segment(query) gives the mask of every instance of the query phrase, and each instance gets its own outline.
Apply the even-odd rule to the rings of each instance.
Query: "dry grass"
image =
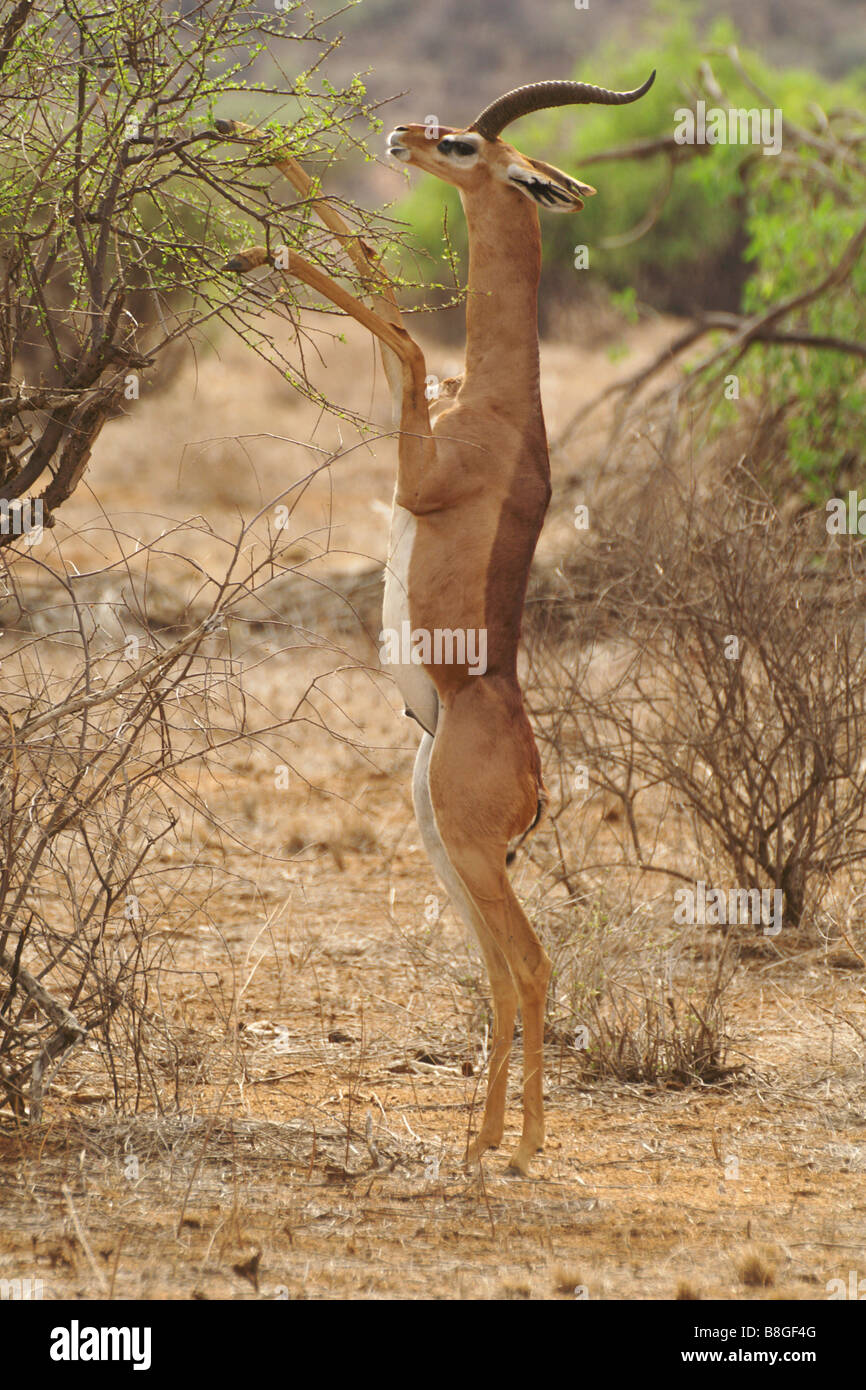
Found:
[[[700,1301],[701,1295],[692,1283],[686,1280],[681,1280],[677,1286],[675,1297],[677,1301]]]
[[[746,1253],[740,1261],[737,1270],[738,1277],[745,1286],[755,1288],[769,1288],[774,1286],[776,1282],[776,1271],[770,1255],[766,1250],[753,1250]]]

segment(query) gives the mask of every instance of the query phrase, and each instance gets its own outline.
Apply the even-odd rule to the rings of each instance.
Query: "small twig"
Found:
[[[115,1282],[117,1274],[120,1257],[128,1232],[125,1228],[121,1233],[115,1252],[111,1271],[108,1294],[109,1300],[113,1299],[114,1295]]]
[[[367,1111],[366,1115],[365,1130],[365,1142],[370,1154],[373,1168],[379,1168],[381,1160],[375,1140],[373,1136],[373,1120],[371,1112]]]
[[[860,962],[866,968],[866,959],[862,953],[854,946],[847,932],[842,931],[841,935],[852,953]]]
[[[61,1189],[65,1198],[77,1236],[93,1273],[103,1293],[108,1293],[108,1287],[104,1277],[96,1261],[86,1234],[76,1211],[68,1184],[64,1182]]]

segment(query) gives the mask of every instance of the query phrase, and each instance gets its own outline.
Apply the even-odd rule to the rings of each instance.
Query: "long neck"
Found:
[[[469,289],[466,318],[467,328],[465,376],[465,391],[494,389],[503,401],[516,407],[536,407],[539,399],[539,373],[537,299],[541,262],[541,242],[537,209],[528,199],[505,187],[491,198],[490,185],[481,194],[461,193],[468,227],[469,245]]]

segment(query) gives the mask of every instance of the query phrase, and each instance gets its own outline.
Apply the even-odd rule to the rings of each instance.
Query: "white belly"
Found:
[[[404,623],[409,624],[409,572],[417,525],[416,518],[408,511],[394,503],[389,541],[389,552],[385,575],[385,588],[383,606],[383,629],[389,633],[402,634]],[[438,697],[435,687],[422,666],[410,662],[398,663],[389,662],[384,668],[394,677],[407,708],[431,734],[435,731],[438,714]],[[379,642],[386,640],[383,632]]]

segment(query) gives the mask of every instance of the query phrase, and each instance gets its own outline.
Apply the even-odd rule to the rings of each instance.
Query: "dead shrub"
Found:
[[[537,625],[530,649],[529,701],[556,797],[550,825],[560,881],[572,892],[613,867],[662,873],[677,881],[781,892],[785,927],[812,923],[833,876],[856,872],[866,854],[862,823],[866,804],[866,664],[862,544],[835,544],[814,517],[787,522],[770,506],[726,490],[701,498],[660,474],[636,524],[627,530],[602,529],[589,562],[559,570],[559,594],[546,598],[551,621]]]
[[[273,580],[303,587],[280,537],[254,536],[251,523],[229,547],[231,558],[224,574],[208,579],[176,550],[171,558],[197,575],[198,596],[175,617],[171,632],[147,627],[149,568],[179,536],[140,550],[118,570],[110,565],[86,578],[65,571],[60,551],[46,559],[9,548],[2,556],[3,597],[20,624],[4,635],[0,687],[0,1102],[36,1122],[42,1116],[45,1088],[73,1047],[81,1043],[95,1050],[116,1109],[180,1104],[184,1078],[201,1075],[202,1051],[166,998],[176,933],[206,927],[220,940],[218,901],[228,869],[222,844],[240,845],[237,825],[219,822],[208,803],[213,780],[248,764],[256,747],[265,771],[283,763],[290,778],[294,724],[306,721],[330,727],[310,698],[320,677],[314,678],[286,718],[276,714],[251,691],[245,663],[233,653],[233,638],[246,628],[250,611],[261,628]],[[210,990],[211,1003],[227,1037],[233,1036],[235,995],[225,998],[218,983]],[[297,629],[296,646],[328,649],[314,632]],[[115,550],[122,538],[111,528],[105,550]]]

